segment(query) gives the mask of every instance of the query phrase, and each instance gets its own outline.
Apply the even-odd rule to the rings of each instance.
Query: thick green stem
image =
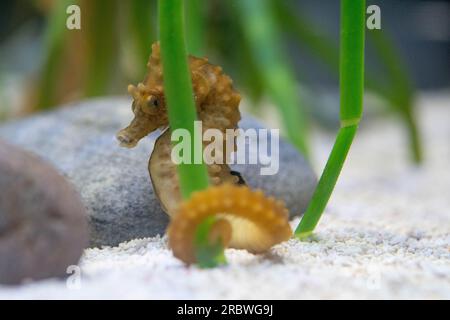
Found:
[[[195,122],[196,120],[196,109],[193,97],[193,92],[184,35],[184,21],[183,0],[159,0],[159,14],[160,40],[164,78],[164,82],[165,96],[167,100],[169,120],[171,130],[184,129],[188,131],[192,140],[198,140],[190,144],[192,158],[196,154],[202,154],[201,132],[196,132]],[[191,164],[183,163],[177,166],[180,183],[181,194],[185,198],[189,198],[192,192],[202,190],[208,187],[208,177],[206,167],[204,163],[196,164],[192,162]]]
[[[201,132],[195,132],[196,109],[194,101],[191,79],[188,63],[184,33],[184,15],[183,0],[158,0],[159,10],[160,40],[164,78],[165,95],[168,103],[168,113],[171,132],[178,129],[188,130],[191,138],[191,152],[192,158],[196,154],[202,155],[202,143],[200,137]],[[215,217],[210,217],[201,223],[197,228],[194,243],[198,265],[205,268],[214,267],[226,263],[223,246],[220,242],[211,244],[207,239],[211,228],[215,222]],[[182,164],[177,166],[182,196],[186,199],[195,191],[199,191],[208,188],[208,176],[205,164]]]
[[[313,231],[318,223],[323,212],[330,198],[346,158],[354,137],[356,133],[358,124],[362,114],[363,106],[364,80],[364,56],[365,22],[365,0],[341,0],[341,10],[340,77],[341,128],[339,132],[334,146],[310,203],[305,214],[295,232],[296,237],[303,238],[309,236]]]
[[[263,81],[264,86],[267,88],[270,97],[277,106],[282,118],[288,137],[294,145],[306,155],[309,155],[307,141],[307,127],[306,115],[304,114],[297,86],[297,82],[290,66],[285,63],[286,60],[281,49],[282,44],[274,18],[271,12],[270,2],[267,0],[247,0],[243,1],[239,0],[234,3],[240,8],[240,16],[246,37],[252,52],[255,62]]]

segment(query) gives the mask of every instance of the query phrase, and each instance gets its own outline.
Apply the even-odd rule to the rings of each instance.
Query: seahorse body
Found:
[[[207,59],[189,56],[189,64],[198,118],[202,123],[203,132],[208,129],[212,128],[220,130],[225,138],[226,129],[237,129],[240,118],[239,105],[241,98],[239,93],[234,89],[231,78],[224,74],[221,67],[210,64]],[[167,110],[164,97],[163,76],[159,43],[152,45],[152,52],[148,65],[148,74],[143,82],[136,87],[130,85],[129,90],[134,99],[133,108],[136,117],[129,126],[118,133],[118,138],[123,146],[134,147],[138,141],[149,133],[159,128],[164,128],[168,126]],[[157,140],[152,154],[150,158],[148,168],[155,191],[158,196],[165,211],[172,217],[175,213],[181,198],[178,177],[176,171],[176,167],[171,158],[171,151],[170,130],[166,130]],[[212,164],[207,167],[211,185],[218,185],[224,183],[238,184],[239,178],[231,173],[228,165],[229,153],[235,149],[236,145],[233,138],[232,148],[227,148],[227,144],[224,140],[222,154],[224,164]],[[154,106],[156,100],[158,105]]]
[[[221,67],[210,64],[206,58],[189,57],[189,62],[198,119],[202,121],[203,132],[208,129],[213,128],[221,131],[223,148],[220,155],[214,157],[222,156],[222,164],[208,165],[209,183],[214,186],[223,185],[224,188],[213,187],[193,197],[189,202],[180,207],[182,200],[176,166],[171,158],[172,144],[164,95],[163,78],[159,43],[152,45],[152,52],[148,65],[148,76],[137,87],[130,85],[128,89],[133,98],[132,110],[135,116],[129,126],[118,133],[117,137],[123,147],[134,147],[140,139],[159,128],[166,128],[165,132],[157,139],[148,166],[149,171],[155,192],[160,200],[163,208],[172,219],[169,231],[170,243],[175,255],[187,263],[196,262],[192,245],[192,235],[183,232],[195,232],[195,226],[204,217],[211,215],[220,216],[220,222],[215,233],[225,237],[230,247],[246,249],[253,252],[263,252],[273,245],[289,238],[291,234],[287,211],[283,203],[265,197],[259,192],[250,192],[247,187],[231,187],[243,181],[231,171],[228,165],[230,153],[236,149],[235,136],[226,145],[226,129],[237,129],[240,118],[239,105],[241,98],[234,88],[230,77],[224,74]],[[182,245],[187,241],[191,244]],[[221,212],[227,209],[231,212]]]

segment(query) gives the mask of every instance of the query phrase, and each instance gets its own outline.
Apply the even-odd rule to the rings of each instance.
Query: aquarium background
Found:
[[[0,199],[0,283],[3,263],[19,280],[24,269],[36,272],[59,265],[42,263],[48,258],[65,259],[73,246],[84,249],[87,233],[70,224],[79,241],[55,241],[55,236],[72,237],[52,209],[56,202],[63,213],[71,212],[69,203],[52,190],[66,190],[50,179],[55,169],[75,188],[87,212],[78,211],[80,218],[88,214],[91,244],[105,247],[85,250],[81,259],[82,281],[77,288],[77,278],[53,279],[12,288],[0,286],[0,299],[82,299],[159,298],[170,299],[296,299],[300,298],[419,299],[450,298],[449,228],[450,150],[450,81],[449,77],[450,1],[388,0],[366,0],[381,7],[382,30],[367,30],[364,114],[354,141],[352,135],[337,135],[338,131],[356,132],[356,118],[340,123],[339,56],[339,0],[186,0],[186,38],[189,52],[206,57],[214,64],[222,66],[242,95],[240,128],[267,127],[281,130],[280,150],[271,148],[271,154],[280,158],[279,175],[261,176],[255,166],[241,165],[237,169],[251,187],[285,200],[292,214],[303,214],[320,175],[325,177],[317,199],[324,204],[334,184],[334,174],[341,169],[334,155],[326,166],[331,151],[336,149],[344,160],[347,146],[353,143],[316,234],[308,241],[289,241],[260,256],[238,250],[227,250],[230,266],[209,272],[198,268],[183,269],[168,247],[164,233],[170,218],[162,212],[146,169],[158,132],[149,135],[132,150],[121,148],[115,136],[133,117],[127,86],[143,81],[152,43],[158,40],[157,24],[175,20],[157,18],[157,0],[0,0],[0,182],[4,182]],[[81,30],[66,29],[67,7],[74,3],[81,8]],[[353,99],[361,92],[358,81],[346,82],[340,89]],[[32,172],[40,172],[39,185],[9,183],[29,177]],[[168,106],[180,114],[192,93],[186,89],[184,102]],[[34,236],[48,238],[47,247],[40,241],[32,241]],[[41,172],[39,158],[51,166]],[[18,146],[17,153],[2,141]],[[292,226],[299,224],[299,218],[292,219]],[[20,149],[31,151],[37,158]]]
[[[157,39],[156,20],[156,2],[145,0],[80,0],[76,1],[58,0],[21,0],[17,1],[1,1],[0,9],[0,118],[4,120],[51,108],[64,103],[89,97],[126,94],[126,84],[139,82],[145,74],[144,64],[150,51],[150,44]],[[312,0],[285,0],[279,2],[286,6],[313,34],[297,35],[282,24],[283,16],[274,18],[275,25],[279,32],[279,42],[265,44],[269,46],[281,46],[286,57],[285,65],[295,71],[295,78],[306,93],[302,95],[302,108],[307,109],[320,124],[332,126],[339,104],[331,102],[331,107],[322,107],[332,98],[325,98],[330,94],[337,94],[338,78],[326,58],[329,45],[338,47],[339,13],[339,0],[316,1]],[[447,90],[450,83],[449,1],[380,0],[367,3],[380,5],[382,16],[382,30],[391,39],[392,49],[405,66],[405,73],[411,81],[411,87],[420,90]],[[248,12],[241,14],[234,1],[214,1],[186,0],[186,7],[193,7],[198,11],[189,13],[186,19],[198,17],[200,29],[197,35],[202,41],[201,54],[209,57],[214,63],[223,65],[235,80],[237,86],[249,99],[256,108],[268,94],[260,75],[252,63],[253,57],[242,34]],[[389,76],[379,71],[380,52],[375,51],[368,30],[367,53],[367,68],[382,85],[390,81]],[[81,7],[82,19],[82,30],[65,30],[65,9],[68,4],[77,4]],[[313,92],[313,96],[325,97],[324,102],[308,102],[308,90]]]

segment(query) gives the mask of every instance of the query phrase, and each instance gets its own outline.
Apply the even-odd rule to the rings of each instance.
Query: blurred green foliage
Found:
[[[302,75],[294,73],[294,58],[286,52],[286,44],[307,50],[337,78],[339,71],[339,54],[338,45],[331,36],[324,33],[298,9],[302,5],[292,1],[262,0],[185,0],[187,40],[188,51],[196,55],[209,56],[214,63],[222,65],[235,81],[239,90],[247,94],[256,111],[263,97],[269,98],[278,109],[287,136],[302,152],[308,152],[307,126],[309,115],[300,94],[299,85],[308,86]],[[68,101],[85,97],[125,93],[127,82],[138,82],[146,73],[145,67],[151,48],[151,43],[157,40],[157,0],[35,0],[31,2],[20,2],[20,6],[37,6],[45,17],[44,44],[41,54],[39,73],[26,104],[29,111],[49,109]],[[366,70],[366,88],[384,99],[391,110],[400,116],[404,123],[410,138],[412,159],[418,163],[422,157],[419,135],[414,115],[414,89],[406,68],[390,35],[384,30],[368,32],[368,44],[373,47],[383,71],[383,80],[376,76],[379,70]],[[67,30],[65,22],[67,18],[66,7],[70,4],[79,4],[82,14],[82,30]]]
[[[58,70],[59,66],[62,62],[61,58],[65,40],[66,28],[61,28],[61,26],[66,24],[66,15],[61,14],[61,12],[66,12],[66,8],[73,2],[70,0],[60,0],[54,5],[48,19],[46,32],[44,38],[44,57],[41,68],[39,80],[37,84],[38,88],[37,93],[37,109],[46,109],[56,104],[55,97],[58,78]]]

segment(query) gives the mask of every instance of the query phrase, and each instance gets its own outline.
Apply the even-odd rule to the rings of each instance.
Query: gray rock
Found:
[[[77,264],[84,249],[88,244],[88,233],[87,214],[79,196],[70,185],[53,167],[34,156],[17,148],[0,141],[0,284],[18,284],[27,279],[35,280],[66,275],[67,266]]]
[[[136,148],[130,150],[119,147],[115,139],[116,132],[128,124],[132,116],[129,99],[121,98],[110,98],[87,101],[66,106],[57,111],[6,124],[0,127],[0,137],[34,152],[55,165],[61,173],[69,179],[80,193],[89,214],[92,246],[113,245],[135,238],[154,236],[165,232],[169,218],[163,212],[153,192],[147,169],[148,161],[157,133],[153,133],[141,141]],[[280,168],[278,174],[271,176],[261,176],[259,173],[260,165],[237,165],[233,167],[240,172],[251,187],[261,188],[268,194],[284,199],[292,215],[297,215],[304,211],[316,183],[316,176],[304,158],[288,143],[280,141]],[[245,117],[241,122],[241,128],[261,127],[259,123],[250,117]]]

